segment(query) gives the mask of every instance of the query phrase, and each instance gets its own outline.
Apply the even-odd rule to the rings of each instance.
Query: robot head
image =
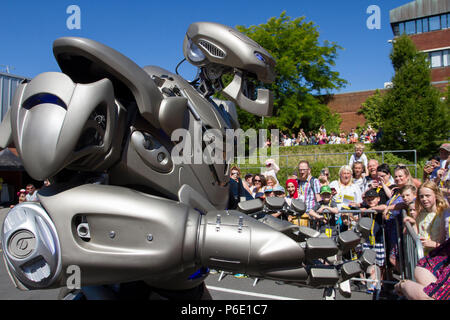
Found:
[[[183,48],[185,58],[192,64],[203,70],[202,74],[210,82],[214,82],[221,77],[223,73],[234,73],[233,80],[222,92],[226,97],[246,111],[262,116],[268,116],[272,115],[273,99],[271,92],[265,89],[257,89],[257,95],[253,94],[254,89],[249,79],[253,78],[264,83],[272,83],[275,78],[275,60],[267,51],[254,41],[235,29],[217,23],[205,22],[198,22],[190,25],[185,36]],[[218,89],[222,90],[221,86],[214,85]]]
[[[275,65],[275,60],[266,50],[257,43],[235,29],[217,23],[205,22],[198,22],[190,25],[185,36],[183,48],[184,54],[187,60],[192,64],[199,67],[205,66],[211,64],[219,65],[232,70],[237,69],[251,73],[259,80],[265,83],[270,83],[274,81],[275,77],[274,69]]]
[[[78,160],[100,162],[110,149],[113,134],[116,128],[117,107],[114,100],[113,86],[109,80],[105,79],[89,84],[75,84],[66,74],[54,72],[47,72],[39,75],[29,82],[21,84],[16,93],[11,110],[12,136],[25,168],[32,178],[42,181],[53,176],[64,168]]]

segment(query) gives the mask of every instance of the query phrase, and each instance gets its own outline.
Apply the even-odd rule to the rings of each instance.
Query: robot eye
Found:
[[[266,63],[266,61],[264,57],[258,52],[254,52],[254,55],[261,61],[265,63]]]
[[[188,44],[188,48],[187,53],[189,59],[194,62],[200,62],[206,59],[205,55],[203,53],[198,47],[199,46],[195,45],[189,38]]]

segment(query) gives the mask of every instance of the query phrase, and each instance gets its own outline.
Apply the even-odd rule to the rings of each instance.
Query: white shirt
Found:
[[[358,157],[354,154],[353,153],[349,161],[349,166],[351,166],[352,167],[354,162],[362,162],[367,169],[368,161],[367,157],[364,153],[360,156],[362,157]]]
[[[33,194],[27,194],[26,196],[26,200],[24,201],[38,202],[39,200],[38,196],[37,195],[37,190],[35,190]]]
[[[338,180],[335,180],[330,183],[330,188],[335,189],[337,193],[333,197],[333,199],[336,203],[339,210],[344,206],[346,206],[351,202],[358,203],[362,203],[362,193],[359,187],[355,184],[345,186],[341,184]]]

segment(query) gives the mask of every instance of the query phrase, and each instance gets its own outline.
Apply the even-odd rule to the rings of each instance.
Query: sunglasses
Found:
[[[254,182],[261,182],[261,180],[254,180]]]
[[[231,172],[231,175],[239,175],[239,173],[237,172]]]

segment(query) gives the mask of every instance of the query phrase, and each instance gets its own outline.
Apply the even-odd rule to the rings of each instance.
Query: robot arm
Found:
[[[2,228],[1,239],[4,256],[10,274],[19,287],[30,289],[42,289],[66,286],[70,274],[67,270],[72,266],[79,266],[82,286],[118,283],[144,279],[149,284],[171,290],[184,289],[198,285],[205,277],[193,280],[189,277],[203,266],[243,273],[258,277],[297,282],[316,286],[333,285],[341,279],[337,269],[326,269],[312,265],[309,261],[319,258],[324,258],[337,253],[340,248],[356,245],[361,239],[356,233],[340,239],[338,244],[327,238],[310,238],[303,244],[269,226],[239,211],[209,211],[205,215],[181,203],[140,193],[126,188],[101,185],[83,185],[60,192],[50,187],[39,194],[42,205],[36,204],[22,204],[15,207],[8,213]],[[356,266],[359,262],[353,262],[353,270],[360,271]]]

